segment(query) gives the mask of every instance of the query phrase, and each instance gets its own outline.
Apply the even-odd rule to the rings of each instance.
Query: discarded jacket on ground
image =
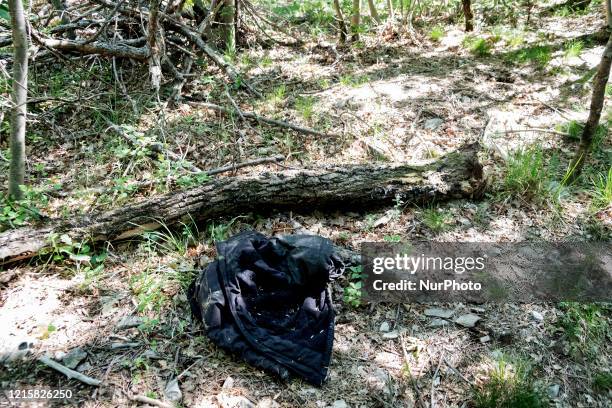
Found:
[[[318,236],[296,235],[277,238],[268,238],[256,232],[245,232],[217,244],[217,259],[206,267],[189,287],[189,296],[193,314],[204,323],[207,336],[217,345],[238,355],[251,364],[286,379],[292,374],[298,375],[314,385],[321,385],[326,378],[332,350],[335,318],[330,291],[327,287],[328,282],[341,274],[344,266],[329,240]]]

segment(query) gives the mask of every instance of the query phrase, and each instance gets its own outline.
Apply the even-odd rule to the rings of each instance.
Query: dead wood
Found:
[[[102,380],[95,379],[73,370],[68,368],[46,356],[42,356],[37,360],[49,367],[65,375],[71,379],[75,379],[86,384],[94,386],[98,386],[102,384]]]
[[[68,234],[74,242],[90,242],[119,240],[140,235],[144,231],[156,229],[163,223],[169,226],[189,217],[197,221],[243,213],[277,210],[311,210],[315,208],[329,208],[338,209],[378,207],[400,201],[407,204],[418,204],[457,197],[471,197],[481,192],[484,186],[482,167],[478,162],[477,155],[480,147],[476,144],[470,144],[433,162],[421,164],[327,166],[323,168],[308,168],[277,173],[264,173],[258,176],[215,179],[205,182],[201,186],[152,198],[107,212],[86,215],[67,220],[52,220],[41,225],[11,230],[0,234],[0,260],[7,261],[31,257],[43,251],[52,251],[52,237],[62,234]]]

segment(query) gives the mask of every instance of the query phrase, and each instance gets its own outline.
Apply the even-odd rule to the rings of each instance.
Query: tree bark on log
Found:
[[[106,56],[112,56],[136,59],[137,60],[147,60],[150,55],[150,51],[148,47],[134,47],[122,44],[113,44],[96,41],[97,42],[90,43],[68,40],[51,39],[39,38],[35,38],[38,42],[47,47],[58,50],[67,51],[74,51],[83,54],[98,54]]]
[[[310,168],[246,177],[213,179],[198,187],[153,198],[107,212],[83,216],[70,220],[53,220],[37,227],[28,227],[0,233],[0,260],[7,262],[31,257],[44,250],[52,250],[52,239],[60,234],[68,234],[74,242],[93,242],[119,240],[137,236],[145,231],[157,229],[161,224],[170,225],[191,217],[197,221],[250,212],[264,212],[274,210],[311,210],[315,208],[356,209],[376,207],[392,204],[400,200],[406,204],[419,204],[439,200],[462,197],[472,197],[481,193],[485,185],[481,166],[478,162],[479,145],[474,142],[433,162],[421,164],[331,166],[323,168]]]

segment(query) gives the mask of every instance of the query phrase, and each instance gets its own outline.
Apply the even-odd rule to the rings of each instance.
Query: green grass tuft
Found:
[[[296,110],[300,113],[303,118],[308,121],[313,118],[314,110],[314,104],[317,98],[311,97],[300,97],[296,99],[295,106]]]
[[[421,216],[421,220],[429,229],[435,233],[439,233],[448,230],[450,226],[451,218],[449,214],[438,208],[432,207],[423,210]]]
[[[552,48],[547,45],[537,45],[523,48],[507,53],[506,60],[510,62],[516,62],[522,64],[533,63],[540,68],[546,67],[552,58]]]
[[[606,208],[612,204],[612,166],[608,171],[607,175],[603,174],[599,174],[598,177],[593,180],[593,186],[594,188],[592,193],[593,199],[593,206],[597,209]]]
[[[463,46],[469,50],[472,54],[479,57],[483,57],[491,54],[492,45],[484,38],[478,37],[469,36],[464,38],[463,42]]]
[[[575,120],[570,121],[556,126],[556,129],[561,132],[567,133],[567,139],[574,141],[579,141],[583,130],[583,124]]]
[[[609,325],[605,315],[610,314],[604,305],[596,304],[585,304],[573,302],[564,302],[559,305],[564,314],[557,322],[557,326],[562,329],[568,342],[570,354],[576,357],[580,356],[592,359],[597,358],[602,349],[609,341],[611,334]]]
[[[437,42],[438,42],[444,37],[445,33],[444,28],[441,26],[436,26],[429,32],[429,36],[432,41]]]
[[[595,375],[593,381],[593,388],[600,392],[608,392],[612,390],[612,373],[608,372],[600,372]]]
[[[584,43],[582,41],[578,40],[573,40],[566,44],[564,51],[564,55],[566,58],[579,57],[584,47]]]
[[[544,393],[534,385],[531,373],[526,364],[520,361],[511,364],[503,359],[500,359],[490,372],[488,380],[474,388],[472,394],[472,400],[470,405],[476,408],[542,408],[548,406]]]
[[[506,169],[503,181],[503,189],[509,193],[518,195],[528,199],[538,198],[544,199],[547,192],[547,185],[550,178],[545,163],[542,149],[538,146],[534,146],[524,150],[517,150],[509,157],[506,163]]]

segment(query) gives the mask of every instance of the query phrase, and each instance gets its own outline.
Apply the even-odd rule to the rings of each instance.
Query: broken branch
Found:
[[[99,386],[103,382],[101,380],[95,379],[73,370],[68,368],[46,356],[42,356],[37,360],[49,367],[65,375],[71,379],[75,379],[89,385],[95,386]]]

